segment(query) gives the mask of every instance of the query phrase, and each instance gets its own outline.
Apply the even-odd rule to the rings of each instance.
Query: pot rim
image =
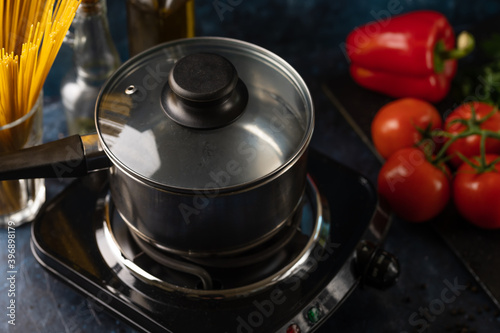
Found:
[[[176,40],[157,45],[127,60],[106,82],[103,86],[96,101],[94,120],[101,147],[111,161],[113,166],[111,170],[115,167],[133,179],[153,188],[176,193],[183,193],[190,194],[202,191],[206,191],[210,193],[217,192],[217,194],[232,193],[250,189],[264,184],[277,178],[291,167],[307,150],[311,141],[314,129],[315,117],[314,107],[311,95],[305,82],[296,70],[282,58],[270,51],[262,47],[245,41],[224,37],[220,37],[204,36]],[[303,137],[294,154],[277,168],[265,175],[240,184],[225,186],[212,187],[208,189],[206,187],[185,187],[168,185],[148,178],[138,173],[115,157],[111,150],[104,141],[98,120],[98,107],[105,96],[106,89],[113,80],[129,70],[130,65],[137,62],[138,59],[142,58],[166,48],[181,44],[182,45],[199,42],[197,41],[209,41],[213,44],[219,44],[223,46],[229,44],[241,46],[241,51],[249,51],[253,54],[268,60],[271,64],[287,74],[287,78],[295,85],[302,96],[305,110],[309,110],[309,119]]]

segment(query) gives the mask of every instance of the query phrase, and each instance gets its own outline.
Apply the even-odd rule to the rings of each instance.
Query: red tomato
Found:
[[[447,132],[457,134],[464,131],[466,128],[464,125],[457,123],[450,125],[450,122],[455,119],[471,119],[471,104],[474,108],[478,120],[483,118],[491,112],[495,108],[492,105],[480,102],[474,102],[472,103],[464,104],[456,108],[447,118],[445,122],[445,128]],[[471,135],[457,140],[449,146],[446,152],[447,156],[452,156],[450,163],[455,167],[459,167],[463,162],[455,152],[459,152],[469,158],[480,155],[480,143],[481,137],[478,135]],[[480,124],[479,128],[495,131],[500,131],[500,113],[497,112],[487,120]],[[485,146],[486,153],[495,154],[500,154],[500,140],[492,138],[488,138],[486,141]]]
[[[401,148],[412,147],[423,138],[416,128],[425,129],[430,125],[431,129],[441,128],[442,124],[440,115],[434,106],[425,101],[413,98],[403,98],[387,104],[379,110],[375,116],[371,126],[372,139],[376,149],[386,159],[395,152]]]
[[[453,182],[453,197],[456,208],[463,217],[470,222],[480,227],[490,229],[500,228],[500,164],[495,164],[495,171],[488,171],[480,174],[476,173],[475,169],[466,163],[463,163],[457,172]],[[498,155],[486,155],[486,162],[491,163],[494,159],[498,158]],[[477,160],[472,162],[477,164]]]
[[[423,152],[416,148],[403,148],[392,155],[383,166],[378,177],[378,191],[381,197],[387,201],[394,212],[399,216],[409,221],[416,222],[422,222],[430,219],[438,215],[446,205],[449,200],[450,194],[450,186],[448,176],[444,172],[427,161]]]

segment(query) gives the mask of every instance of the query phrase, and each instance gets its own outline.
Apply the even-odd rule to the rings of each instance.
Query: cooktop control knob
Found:
[[[374,244],[368,241],[361,241],[356,250],[356,255],[354,263],[356,271],[361,277],[363,284],[379,289],[385,289],[395,284],[400,274],[400,268],[399,263],[396,257],[388,252],[378,247]]]

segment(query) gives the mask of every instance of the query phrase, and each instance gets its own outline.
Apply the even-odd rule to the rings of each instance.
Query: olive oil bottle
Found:
[[[193,37],[195,26],[194,0],[127,0],[127,20],[130,56],[133,56],[157,44],[176,39],[183,38]]]

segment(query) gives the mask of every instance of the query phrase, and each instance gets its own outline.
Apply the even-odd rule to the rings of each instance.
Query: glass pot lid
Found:
[[[103,88],[96,105],[96,126],[103,148],[115,166],[135,178],[167,190],[203,190],[209,188],[233,190],[250,186],[278,175],[301,156],[310,142],[314,124],[313,104],[306,85],[294,69],[278,56],[253,44],[226,38],[200,37],[174,41],[157,46],[131,59],[116,71]]]

